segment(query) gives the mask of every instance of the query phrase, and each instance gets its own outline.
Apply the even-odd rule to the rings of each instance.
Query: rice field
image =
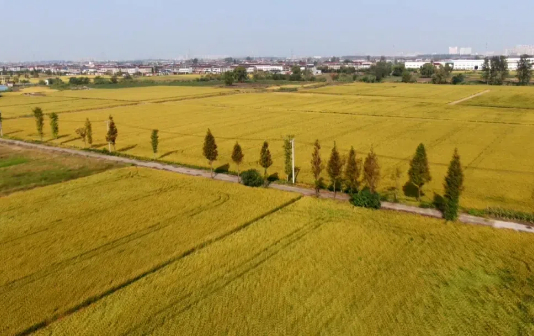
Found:
[[[452,224],[444,225],[442,221],[398,213],[370,211],[331,201],[304,198],[182,257],[174,258],[162,267],[63,316],[61,312],[77,302],[73,290],[91,292],[103,289],[99,283],[112,268],[118,275],[162,252],[150,244],[151,236],[139,237],[141,219],[153,216],[168,220],[170,213],[138,204],[131,208],[136,215],[139,206],[149,212],[123,229],[139,239],[136,250],[98,249],[82,259],[68,259],[69,255],[116,237],[117,221],[100,219],[105,225],[98,225],[66,206],[66,219],[71,211],[83,220],[64,233],[64,239],[51,241],[53,249],[22,268],[15,276],[21,276],[35,264],[46,262],[35,270],[41,275],[45,267],[64,267],[53,252],[56,245],[71,246],[61,258],[79,266],[63,272],[45,272],[45,278],[26,286],[26,290],[2,295],[3,306],[14,307],[13,311],[3,311],[1,322],[3,333],[16,331],[34,321],[58,314],[59,318],[37,331],[35,335],[100,335],[108,333],[135,335],[199,335],[234,334],[267,335],[336,334],[377,335],[525,335],[533,333],[533,275],[529,265],[534,262],[534,236],[489,228]],[[169,232],[176,241],[171,242],[161,231],[158,241],[168,253],[180,254],[184,240],[193,242],[208,223],[203,218],[218,219],[230,205],[205,207],[200,217],[182,216]],[[209,192],[187,193],[193,200],[184,204],[188,209],[213,201]],[[94,187],[84,189],[91,194],[107,187],[91,176]],[[114,219],[130,215],[120,210],[106,211]],[[11,236],[27,230],[26,225],[16,229],[8,224]],[[256,190],[254,201],[241,204],[261,203],[263,195]],[[197,181],[190,180],[182,186],[197,189]],[[59,204],[39,205],[41,213]],[[148,172],[142,171],[145,181],[164,176],[147,176]],[[61,192],[77,188],[77,183],[70,183]],[[59,231],[65,222],[54,224],[53,231]],[[245,190],[237,186],[239,198],[244,198]],[[157,194],[152,193],[143,203],[150,203]],[[21,197],[10,202],[9,207],[22,202]],[[106,201],[116,204],[114,192]],[[89,237],[87,244],[75,238]],[[27,197],[34,199],[39,196],[31,192]],[[174,203],[165,207],[177,211]],[[62,197],[60,202],[66,205],[67,197]],[[209,199],[196,200],[201,194]],[[108,172],[102,178],[112,177]]]
[[[178,163],[207,167],[209,163],[202,157],[202,142],[207,129],[211,128],[219,147],[219,156],[215,166],[230,164],[230,170],[237,170],[230,157],[234,141],[239,141],[245,153],[243,168],[260,168],[257,162],[263,140],[269,141],[274,163],[268,172],[283,175],[283,161],[282,138],[290,133],[296,136],[296,165],[302,168],[297,181],[311,185],[312,179],[309,164],[313,142],[317,139],[321,140],[323,160],[327,159],[335,140],[343,155],[354,145],[361,159],[373,145],[382,169],[381,192],[387,194],[395,182],[391,176],[398,166],[403,172],[401,186],[407,182],[408,163],[418,144],[422,142],[427,148],[433,180],[424,189],[426,201],[443,192],[442,183],[454,148],[458,147],[466,173],[465,188],[460,204],[466,208],[501,207],[530,212],[534,212],[534,106],[528,98],[534,92],[534,88],[408,84],[356,84],[309,89],[297,93],[253,92],[240,94],[222,95],[227,89],[180,87],[156,87],[107,90],[65,91],[55,96],[60,98],[117,99],[127,104],[151,101],[171,101],[66,113],[60,115],[60,133],[66,136],[58,140],[51,139],[47,124],[45,128],[45,141],[79,147],[84,145],[73,132],[88,118],[92,121],[96,148],[105,148],[105,122],[111,113],[119,130],[116,149],[122,153],[151,158],[150,133],[152,129],[160,129],[159,158]],[[4,132],[13,137],[37,140],[33,118],[18,118],[4,122]],[[490,92],[457,105],[447,104],[489,89]],[[504,107],[483,106],[478,100],[491,97]],[[402,202],[415,203],[415,198],[409,195],[402,195]],[[510,91],[525,98],[520,101],[510,98]],[[51,106],[44,109],[45,113],[62,104],[50,102]],[[172,101],[171,96],[193,98],[181,101]],[[25,97],[30,101],[35,97]]]
[[[141,168],[122,168],[63,183],[13,194],[0,199],[0,253],[3,257],[0,266],[0,306],[10,309],[0,309],[0,335],[10,335],[20,333],[56,319],[160,269],[229,234],[282,206],[297,199],[298,195],[268,189],[255,190],[236,185]]]

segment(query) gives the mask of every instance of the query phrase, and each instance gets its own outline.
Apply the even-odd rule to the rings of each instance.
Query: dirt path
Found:
[[[486,90],[484,91],[483,91],[465,98],[455,101],[452,102],[447,105],[455,105],[463,102],[474,98],[484,94],[490,92],[490,90]]]
[[[157,169],[198,177],[211,178],[209,171],[149,161],[139,160],[90,152],[81,150],[49,146],[15,140],[5,139],[0,138],[0,143],[11,145],[28,147],[42,150],[59,152],[111,161],[120,162],[146,168]],[[462,223],[490,226],[496,228],[503,228],[526,232],[534,232],[534,228],[523,224],[512,222],[496,220],[473,216],[465,214],[460,214],[459,219]],[[432,209],[427,209],[396,203],[382,202],[382,209],[405,212],[429,217],[442,218],[442,214],[438,210]],[[290,192],[298,193],[307,196],[315,196],[314,190],[302,187],[272,183],[269,188]],[[234,183],[238,183],[237,176],[225,174],[216,174],[214,178],[216,180]],[[320,198],[333,199],[335,195],[331,192],[325,191],[321,191]],[[345,194],[337,194],[336,199],[342,201],[349,201],[349,196]]]

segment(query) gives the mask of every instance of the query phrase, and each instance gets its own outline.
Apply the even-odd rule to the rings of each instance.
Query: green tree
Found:
[[[244,157],[244,155],[242,151],[242,149],[238,142],[236,140],[232,153],[232,161],[236,164],[237,168],[238,178],[238,183],[240,180],[240,164],[241,164]]]
[[[518,63],[517,70],[517,78],[520,85],[529,85],[532,75],[532,64],[529,60],[528,55],[521,55]]]
[[[292,73],[289,79],[292,81],[301,81],[302,79],[302,72],[300,66],[296,65],[295,65],[291,67]]]
[[[285,137],[284,142],[284,146],[283,144],[285,162],[284,169],[284,173],[285,171],[287,177],[287,181],[289,182],[292,176],[292,145],[291,140],[292,142],[293,136],[289,135]]]
[[[491,69],[489,59],[488,57],[485,57],[484,60],[481,71],[482,71],[482,79],[487,83],[485,84],[489,84],[491,75]]]
[[[212,179],[214,177],[213,166],[213,162],[217,160],[218,154],[217,147],[214,136],[212,134],[210,129],[208,129],[207,133],[204,140],[203,151],[203,153],[205,157],[208,161],[210,166],[211,175]]]
[[[374,151],[372,147],[369,153],[365,160],[364,165],[364,179],[371,192],[371,193],[375,193],[380,179],[380,168],[376,154],[375,155]]]
[[[59,128],[58,121],[58,117],[57,113],[51,113],[49,115],[51,131],[53,138],[57,139],[58,138]]]
[[[44,122],[44,118],[42,109],[39,107],[37,107],[33,109],[33,114],[35,119],[37,131],[38,135],[39,134],[41,141],[43,140],[43,134],[44,136],[43,130]]]
[[[361,172],[361,160],[356,158],[356,152],[352,146],[351,148],[348,157],[347,163],[344,174],[344,178],[346,186],[350,194],[355,193],[353,192],[358,192],[359,186],[359,180]]]
[[[93,142],[92,131],[92,127],[91,123],[88,118],[87,118],[85,122],[85,127],[87,140],[87,144],[88,142],[89,146],[91,146]]]
[[[85,148],[87,141],[86,143],[87,137],[87,131],[85,127],[81,128],[77,128],[75,131],[80,137],[83,141],[84,142],[84,146]]]
[[[460,84],[464,82],[465,81],[465,77],[462,73],[455,75],[452,78],[451,84],[452,83],[454,85]]]
[[[260,158],[259,162],[260,164],[264,169],[264,178],[267,179],[267,170],[273,163],[270,151],[268,146],[268,142],[264,141],[262,148],[260,152]]]
[[[396,167],[395,171],[392,173],[391,177],[394,181],[394,185],[393,189],[394,195],[394,202],[398,202],[398,196],[400,189],[400,184],[399,182],[402,175],[402,171],[401,171],[400,167]]]
[[[158,129],[153,129],[151,135],[151,144],[153,151],[154,157],[155,159],[158,151],[159,140],[159,136],[158,133],[159,133]]]
[[[445,84],[447,83],[452,71],[452,68],[447,64],[444,66],[439,66],[439,67],[432,76],[432,83],[435,84]]]
[[[431,178],[426,151],[424,145],[421,143],[417,148],[415,154],[412,159],[410,163],[410,168],[408,172],[409,180],[412,184],[418,188],[418,195],[417,200],[420,200],[421,190],[424,184],[430,182]]]
[[[225,85],[229,86],[233,85],[234,79],[234,74],[230,71],[226,71],[223,75],[223,80],[224,78]]]
[[[320,176],[323,169],[324,169],[324,165],[321,158],[320,153],[321,146],[320,145],[319,140],[316,140],[314,144],[314,150],[312,154],[311,166],[315,184],[314,186],[315,188],[316,196],[319,196],[320,189],[322,185],[322,177]]]
[[[234,69],[234,76],[236,81],[241,82],[245,82],[248,78],[248,76],[246,68],[242,66],[239,66]]]
[[[110,79],[110,83],[112,84],[116,84],[118,83],[118,79],[116,75],[113,75]]]
[[[108,130],[106,136],[106,140],[108,143],[108,148],[111,153],[111,145],[113,145],[113,150],[115,150],[116,140],[118,135],[118,131],[113,119],[113,118],[110,114],[108,124]]]
[[[413,76],[411,72],[406,70],[404,70],[402,74],[401,82],[402,81],[404,83],[411,83],[415,81]]]
[[[447,220],[452,221],[456,220],[458,216],[460,195],[463,190],[463,186],[464,176],[460,161],[460,157],[458,153],[457,149],[455,149],[452,159],[450,163],[444,185],[445,190],[444,201],[444,218]]]
[[[405,68],[405,64],[403,63],[399,63],[401,64],[397,64],[394,66],[393,67],[392,75],[398,77],[402,76],[406,70]]]
[[[420,69],[420,71],[421,77],[426,78],[431,78],[433,74],[434,74],[436,70],[434,64],[430,63],[425,63]]]
[[[335,142],[334,141],[334,146],[332,149],[331,154],[329,160],[327,164],[327,172],[330,178],[334,191],[334,199],[336,198],[337,188],[341,181],[340,181],[342,173],[343,164]]]

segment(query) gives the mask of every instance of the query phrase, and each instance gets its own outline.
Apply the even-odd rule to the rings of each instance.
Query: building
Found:
[[[457,45],[456,47],[449,47],[449,54],[452,55],[457,55],[459,53]]]
[[[459,59],[461,60],[451,60],[453,61],[449,62],[453,64],[453,69],[456,70],[462,70],[466,71],[481,70],[484,60],[463,60]]]
[[[459,51],[459,54],[462,55],[471,55],[472,53],[472,48],[470,47],[461,47]]]
[[[532,45],[518,45],[514,48],[505,50],[505,55],[508,56],[519,56],[525,54],[530,55],[534,55],[534,46]]]
[[[430,62],[418,61],[408,61],[404,63],[406,69],[419,69],[425,64]]]

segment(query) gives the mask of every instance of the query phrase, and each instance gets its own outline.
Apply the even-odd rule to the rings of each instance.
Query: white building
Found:
[[[459,54],[462,55],[471,55],[472,53],[472,48],[470,47],[461,47],[459,51]]]
[[[405,63],[405,68],[408,69],[419,69],[425,64],[430,62],[418,61],[408,61],[406,62]]]
[[[481,70],[484,60],[452,60],[451,63],[453,63],[453,69],[456,70],[463,70],[468,71],[477,70]]]
[[[449,54],[454,55],[458,54],[458,48],[457,46],[455,47],[449,47]]]

